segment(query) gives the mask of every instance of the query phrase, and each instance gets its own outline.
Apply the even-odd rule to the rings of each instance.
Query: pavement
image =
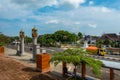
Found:
[[[5,47],[5,56],[7,56],[20,63],[26,66],[26,67],[30,67],[31,68],[36,69],[36,64],[33,60],[32,62],[32,54],[27,52],[26,53],[25,51],[23,56],[18,56],[16,55],[17,51],[13,49]],[[50,65],[51,69],[50,72],[51,70],[52,75],[55,75],[53,76],[59,78],[55,80],[63,80],[62,73],[61,75],[62,71],[62,64],[60,63],[59,65],[55,66],[53,66],[55,65],[51,63]]]
[[[32,54],[27,52],[26,53],[25,51],[23,56],[18,56],[16,55],[17,51],[13,49],[7,48],[5,46],[5,55],[11,57],[13,59],[14,59],[23,64],[26,66],[36,68],[36,64],[33,60],[32,62]],[[62,64],[58,64],[60,65],[55,67],[52,63],[51,65],[51,71],[63,72],[62,71]]]
[[[14,49],[9,48],[5,47],[5,55],[9,57],[10,57],[18,62],[19,62],[24,65],[28,67],[34,68],[35,70],[36,66],[36,63],[32,61],[31,62],[32,57],[32,53],[28,52],[24,52],[24,55],[22,56],[18,56],[16,55],[17,51]],[[94,73],[93,75],[90,68],[88,68],[86,74],[87,72],[87,77],[89,77],[93,79],[94,80],[109,80],[109,69],[107,68],[102,68],[102,77],[98,79],[96,77],[95,79]],[[55,65],[51,63],[50,65],[51,67],[51,71],[53,75],[54,73],[55,77],[58,76],[56,77],[60,79],[58,80],[64,80],[62,76],[62,64],[61,63],[56,66],[53,66]],[[120,71],[116,70],[114,71],[115,73],[115,79],[113,80],[120,80],[120,74],[119,76]],[[67,65],[69,71],[73,72],[73,70],[74,66],[72,64],[68,64],[70,65]],[[81,70],[80,68],[82,67],[78,67],[78,71],[77,69],[79,75],[82,75],[80,74]],[[92,76],[94,77],[91,77]]]
[[[16,61],[6,56],[2,55],[0,55],[0,80],[33,80],[33,78],[31,77],[38,75],[39,73],[34,70],[33,71],[31,67],[31,69]]]
[[[5,47],[5,55],[10,57],[15,60],[28,67],[35,68],[36,68],[36,63],[32,61],[32,54],[27,52],[26,53],[25,51],[23,56],[18,56],[16,55],[17,51],[16,50]],[[62,63],[61,63],[56,66],[53,66],[55,65],[51,63],[50,65],[51,69],[51,72],[53,72],[53,74],[57,76],[59,78],[61,79],[59,80],[63,80],[62,77],[63,79],[62,74]],[[68,66],[68,70],[72,72],[73,72],[74,66],[70,64],[66,65]],[[94,80],[101,80],[90,76],[86,76],[92,78]],[[82,75],[80,73],[77,74]]]

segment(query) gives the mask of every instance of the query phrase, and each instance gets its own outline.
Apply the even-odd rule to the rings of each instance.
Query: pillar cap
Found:
[[[32,37],[37,37],[38,36],[37,29],[35,26],[32,30]]]
[[[33,31],[37,31],[38,30],[35,26],[32,30]]]
[[[22,29],[20,32],[20,38],[24,38],[24,31]]]

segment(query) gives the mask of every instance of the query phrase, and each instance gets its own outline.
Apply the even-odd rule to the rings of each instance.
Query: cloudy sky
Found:
[[[101,35],[104,33],[114,33],[118,34],[120,31],[120,0],[0,0],[0,32],[9,36],[18,36],[21,29],[25,31],[25,35],[30,36],[31,36],[31,30],[35,25],[38,29],[38,33],[40,34],[53,33],[58,30],[66,30],[70,32],[75,33],[81,32],[87,35]]]

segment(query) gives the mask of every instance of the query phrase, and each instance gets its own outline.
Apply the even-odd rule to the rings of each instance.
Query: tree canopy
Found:
[[[53,39],[57,42],[68,43],[75,42],[75,39],[77,39],[77,35],[73,33],[67,32],[69,31],[60,30],[58,31],[56,31],[53,35]]]
[[[46,34],[44,35],[43,35],[39,37],[38,38],[38,43],[42,44],[40,45],[49,46],[53,46],[54,44],[54,39],[52,38],[52,34]]]
[[[81,39],[83,38],[83,34],[80,32],[78,32],[78,36],[80,40]]]
[[[0,45],[2,46],[10,42],[11,41],[10,37],[6,36],[7,35],[0,34]]]
[[[93,73],[97,75],[98,77],[101,73],[101,70],[102,62],[98,60],[93,59],[95,58],[89,57],[89,53],[80,48],[78,49],[79,48],[75,49],[68,49],[62,52],[57,52],[53,53],[53,56],[50,61],[54,63],[56,65],[61,62],[64,62],[73,64],[75,67],[82,64],[83,63],[87,65],[92,68]]]

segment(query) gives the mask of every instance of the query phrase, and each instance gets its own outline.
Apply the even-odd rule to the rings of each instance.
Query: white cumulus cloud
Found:
[[[103,12],[110,12],[111,10],[106,7],[102,7],[101,10]]]
[[[58,24],[60,22],[57,20],[50,20],[45,23],[47,24]]]
[[[97,26],[97,24],[88,24],[88,26],[92,28],[96,28]]]
[[[76,25],[80,25],[80,22],[78,21],[75,22]]]
[[[62,0],[63,2],[67,2],[71,4],[76,8],[78,8],[80,4],[85,3],[85,0]]]

